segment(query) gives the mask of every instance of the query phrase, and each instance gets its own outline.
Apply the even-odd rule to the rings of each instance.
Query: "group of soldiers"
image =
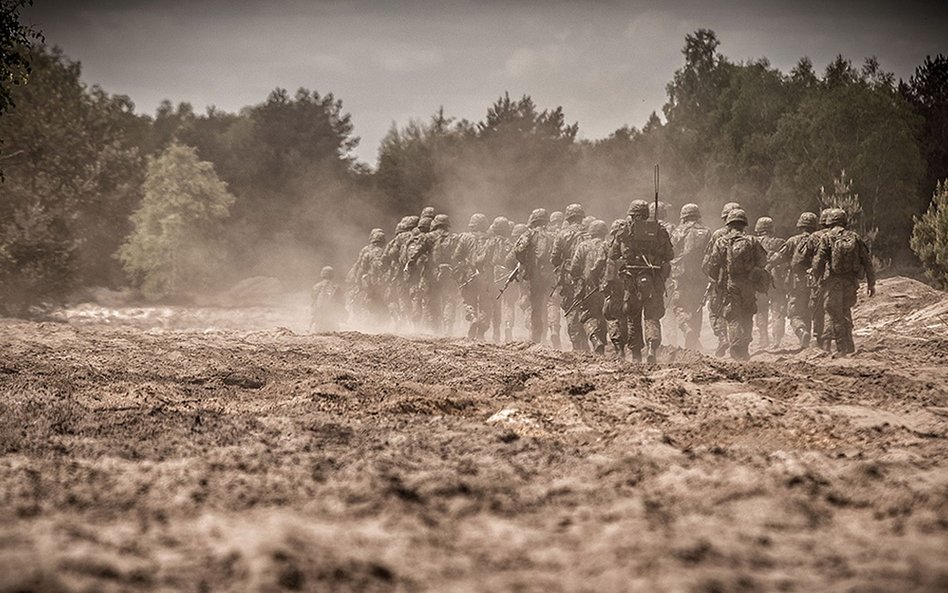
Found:
[[[779,346],[788,321],[802,349],[810,346],[811,336],[819,347],[843,356],[854,351],[851,314],[860,281],[866,279],[869,295],[874,294],[875,279],[867,245],[849,226],[845,211],[836,208],[800,214],[795,235],[786,240],[775,236],[773,219],[760,217],[750,234],[746,212],[736,202],[725,205],[721,215],[724,226],[712,232],[703,222],[698,204],[684,204],[678,225],[667,221],[667,203],[633,200],[625,218],[608,223],[587,215],[581,204],[569,204],[562,213],[536,208],[525,224],[515,224],[501,215],[491,221],[481,213],[472,215],[464,232],[454,232],[449,216],[426,207],[419,216],[402,217],[390,239],[383,230],[374,228],[342,285],[336,281],[332,268],[323,268],[320,281],[313,289],[313,331],[334,330],[349,315],[372,327],[452,336],[458,323],[466,324],[466,337],[477,340],[512,341],[520,318],[530,340],[560,348],[563,325],[573,350],[592,352],[654,363],[662,344],[666,299],[676,322],[667,337],[700,351],[704,309],[717,342],[716,355],[747,360],[756,319],[758,347]]]

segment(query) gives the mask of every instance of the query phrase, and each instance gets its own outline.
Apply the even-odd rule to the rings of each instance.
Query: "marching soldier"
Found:
[[[555,235],[551,258],[551,262],[555,270],[560,306],[565,311],[570,308],[570,315],[566,316],[567,328],[567,333],[571,341],[572,349],[578,351],[589,351],[589,344],[580,318],[581,312],[578,307],[573,307],[573,301],[578,296],[573,285],[569,268],[576,246],[587,237],[582,225],[582,221],[585,215],[583,208],[579,203],[567,205],[565,212],[565,224]],[[558,317],[561,312],[557,311]]]
[[[801,348],[809,347],[812,329],[812,312],[810,306],[810,286],[807,280],[806,271],[795,268],[791,265],[794,254],[816,229],[818,221],[817,215],[811,212],[804,212],[799,217],[796,226],[799,233],[790,237],[778,251],[769,257],[768,264],[774,275],[783,274],[783,281],[787,289],[788,305],[787,314],[791,328],[800,343]]]
[[[633,359],[640,362],[642,347],[648,347],[647,361],[654,364],[661,341],[661,319],[665,314],[664,297],[664,285],[669,276],[671,262],[674,256],[669,236],[662,226],[654,222],[648,224],[648,203],[643,200],[634,200],[630,205],[628,213],[628,224],[612,237],[607,248],[608,263],[612,269],[607,272],[607,280],[617,274],[622,278],[624,286],[623,304],[630,321],[630,345]]]
[[[603,282],[606,262],[605,239],[608,230],[605,221],[595,220],[589,226],[588,237],[577,246],[570,263],[569,274],[579,289],[570,306],[578,310],[580,321],[594,352],[601,355],[605,353],[606,337],[606,321],[604,315],[604,305]]]
[[[679,330],[685,336],[685,348],[700,350],[700,336],[703,319],[703,308],[705,296],[708,292],[707,278],[702,269],[702,262],[711,233],[710,229],[702,223],[699,207],[690,202],[682,207],[680,213],[680,223],[673,231],[671,237],[675,258],[672,262],[672,304]]]

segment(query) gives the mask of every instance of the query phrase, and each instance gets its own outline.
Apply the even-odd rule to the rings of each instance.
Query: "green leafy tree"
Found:
[[[133,113],[134,106],[126,96],[110,95],[98,87],[87,88],[81,81],[79,64],[68,60],[59,50],[34,45],[29,55],[32,72],[28,84],[12,88],[16,106],[0,118],[0,137],[5,138],[3,164],[6,176],[0,184],[0,242],[11,264],[0,281],[1,291],[22,312],[24,302],[60,301],[76,285],[115,285],[125,280],[120,268],[112,257],[128,227],[128,217],[138,199],[144,167],[133,136],[148,135],[148,122]],[[16,271],[29,269],[34,280],[23,285]],[[48,278],[40,282],[45,270]]]
[[[927,212],[914,218],[914,226],[911,239],[911,247],[922,263],[929,278],[941,288],[948,289],[948,181],[943,181],[938,183]]]
[[[151,297],[179,296],[196,289],[207,288],[224,257],[221,240],[224,223],[236,198],[228,192],[226,184],[218,178],[211,163],[199,160],[194,148],[173,143],[149,163],[143,189],[143,200],[132,216],[134,229],[120,249],[119,256],[126,270],[141,286],[144,293]]]
[[[774,215],[791,220],[802,210],[817,206],[819,188],[831,182],[839,171],[844,170],[853,178],[852,191],[860,196],[866,228],[879,228],[876,250],[889,257],[905,255],[911,230],[912,215],[920,209],[916,194],[924,163],[917,138],[920,120],[906,100],[898,93],[891,75],[881,71],[874,60],[868,60],[860,72],[850,62],[840,57],[829,65],[817,88],[808,92],[797,107],[782,118],[773,139],[775,157],[774,180],[768,191],[768,199],[775,207]]]
[[[31,67],[28,53],[31,42],[42,40],[42,35],[35,28],[20,23],[20,11],[27,6],[32,6],[32,0],[0,0],[0,116],[15,105],[14,87],[25,85],[31,72]]]
[[[921,196],[923,205],[928,200],[935,188],[938,181],[948,178],[948,57],[939,54],[933,58],[928,55],[908,82],[900,85],[901,94],[913,105],[924,121],[922,128],[921,143],[927,167],[921,188]]]

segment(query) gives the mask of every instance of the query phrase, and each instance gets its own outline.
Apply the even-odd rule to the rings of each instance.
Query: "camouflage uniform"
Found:
[[[681,210],[680,224],[672,231],[671,240],[676,257],[672,262],[672,306],[679,329],[685,337],[685,348],[700,350],[700,336],[703,319],[703,301],[708,288],[707,278],[702,269],[702,263],[711,232],[701,221],[697,204],[685,204]]]
[[[718,342],[715,354],[720,357],[727,353],[729,347],[727,335],[727,323],[723,316],[724,302],[723,282],[721,278],[710,277],[708,301],[707,305],[709,322]],[[726,226],[713,232],[709,239],[705,259],[709,255],[710,251],[719,239],[730,231]],[[730,211],[741,208],[736,202],[728,202],[722,209],[721,219],[725,220]]]
[[[769,257],[768,264],[776,280],[778,276],[783,275],[782,280],[787,289],[788,301],[788,307],[787,314],[791,329],[799,340],[802,348],[807,348],[810,342],[812,326],[812,314],[810,306],[810,287],[807,279],[806,272],[792,267],[793,254],[808,240],[812,232],[816,230],[817,220],[817,215],[810,212],[805,212],[798,218],[797,227],[801,232],[789,238],[780,249]]]
[[[628,314],[624,306],[624,286],[623,279],[615,272],[616,268],[622,268],[622,262],[617,262],[613,265],[608,265],[608,254],[604,248],[602,252],[602,266],[605,271],[602,283],[603,291],[603,311],[609,339],[612,345],[616,358],[625,359],[625,351],[629,338]],[[605,242],[607,246],[616,240],[616,237],[625,232],[629,222],[625,219],[616,219],[610,227],[608,238]]]
[[[526,292],[523,288],[523,284],[518,281],[515,285],[509,286],[501,297],[502,305],[504,309],[505,331],[505,341],[509,342],[513,340],[513,332],[517,316],[516,312],[519,308],[528,322],[530,317],[529,300]],[[513,225],[510,238],[510,247],[505,261],[506,273],[510,275],[516,268],[518,262],[514,252],[514,247],[522,235],[526,232],[527,227],[524,223]]]
[[[344,290],[334,280],[334,271],[332,267],[327,266],[322,268],[320,275],[321,280],[313,286],[311,294],[311,317],[310,332],[336,331],[345,317],[345,297]]]
[[[551,262],[555,271],[557,285],[559,289],[560,305],[564,312],[572,305],[574,300],[578,295],[572,281],[569,269],[577,245],[588,237],[582,225],[582,220],[585,215],[581,204],[570,204],[566,209],[566,223],[555,236],[551,257]],[[589,351],[589,344],[581,319],[581,310],[577,307],[573,307],[570,315],[566,317],[567,325],[567,333],[570,339],[573,351]]]
[[[809,305],[810,314],[812,321],[812,330],[811,334],[816,340],[818,346],[822,347],[825,318],[822,288],[813,275],[812,270],[812,263],[819,246],[822,235],[828,231],[827,224],[827,216],[831,210],[825,209],[820,214],[819,223],[821,228],[811,233],[807,239],[801,242],[792,256],[791,269],[807,279],[807,283],[810,288]]]
[[[569,272],[574,284],[581,287],[575,298],[581,300],[574,307],[579,313],[580,320],[595,353],[603,354],[605,350],[607,328],[604,313],[604,303],[603,282],[606,265],[605,239],[607,231],[606,223],[600,220],[596,220],[589,224],[588,238],[579,243],[575,250],[569,266]]]
[[[717,294],[721,296],[723,306],[721,313],[727,324],[727,341],[732,359],[747,360],[749,356],[749,346],[752,339],[753,317],[757,308],[756,293],[765,288],[759,278],[767,275],[765,268],[767,261],[766,252],[756,237],[744,234],[747,220],[744,210],[735,209],[728,213],[727,222],[728,231],[713,242],[705,258],[703,266],[707,275],[711,278],[719,279]],[[732,253],[738,241],[746,241],[750,242],[741,250],[751,258],[746,270],[732,270]]]
[[[356,261],[350,270],[346,280],[352,291],[352,297],[351,302],[353,310],[366,317],[375,323],[383,323],[386,313],[386,298],[385,291],[387,284],[384,274],[384,258],[386,238],[383,229],[373,229],[370,233],[369,244],[362,248]]]
[[[533,210],[528,221],[528,229],[518,240],[514,248],[514,254],[519,264],[523,267],[527,293],[530,307],[530,332],[532,341],[539,343],[543,341],[548,325],[548,305],[550,291],[555,281],[553,269],[550,259],[553,239],[548,229],[549,216],[544,208]],[[558,348],[558,341],[553,341],[553,346]]]
[[[487,218],[482,214],[476,212],[470,219],[469,230],[459,235],[455,259],[459,264],[458,277],[461,294],[465,307],[465,319],[470,322],[468,338],[482,340],[490,326],[492,309],[491,281],[493,276],[493,263],[488,252]]]
[[[404,281],[403,272],[403,263],[401,263],[401,256],[419,221],[419,217],[411,216],[405,216],[397,226],[395,235],[385,248],[383,259],[383,264],[387,278],[390,283],[388,300],[393,320],[398,324],[403,325],[407,323],[411,306],[408,284]]]
[[[489,273],[486,279],[490,282],[486,296],[491,311],[490,320],[493,343],[501,343],[501,329],[507,327],[504,323],[504,315],[505,311],[504,302],[498,299],[492,294],[493,288],[498,282],[503,280],[509,272],[507,268],[507,259],[512,246],[510,241],[511,223],[506,217],[496,217],[488,229],[488,238],[487,251],[489,262],[487,266]]]
[[[403,248],[399,261],[402,266],[404,282],[407,284],[410,302],[409,317],[414,328],[418,330],[423,328],[429,318],[430,304],[428,300],[430,294],[431,268],[428,256],[429,255],[427,235],[430,231],[432,219],[426,217],[421,219]]]
[[[431,230],[426,236],[425,248],[429,265],[427,274],[429,290],[427,301],[428,305],[426,317],[431,328],[437,333],[450,334],[453,328],[454,317],[456,312],[457,288],[453,272],[455,265],[454,255],[457,249],[458,236],[450,231],[450,221],[447,215],[441,214],[434,217]]]
[[[563,300],[560,294],[554,292],[546,298],[547,306],[547,314],[549,337],[552,347],[556,349],[561,349],[562,308]],[[549,234],[554,239],[565,224],[565,216],[563,212],[559,211],[555,211],[550,214],[550,220],[547,226]],[[558,280],[554,278],[554,283]]]
[[[847,229],[848,222],[846,212],[840,209],[834,209],[828,217],[828,224],[832,226],[821,238],[813,263],[813,273],[822,288],[824,307],[826,319],[822,342],[823,349],[828,351],[835,339],[838,354],[846,355],[855,351],[853,332],[852,307],[856,304],[860,277],[865,276],[869,295],[873,296],[875,292],[875,278],[873,265],[867,245],[855,232]],[[852,246],[851,261],[846,261],[839,255],[841,250],[838,246],[849,242]]]
[[[630,343],[633,359],[641,359],[641,348],[648,346],[648,362],[654,363],[662,341],[661,320],[665,313],[664,288],[670,273],[670,265],[674,255],[669,236],[662,226],[646,220],[648,216],[648,203],[636,199],[629,207],[629,223],[612,236],[607,247],[607,263],[612,269],[606,272],[607,279],[622,277],[624,287],[623,306],[630,322]]]
[[[771,332],[773,339],[773,344],[779,347],[785,333],[787,303],[786,268],[775,269],[768,264],[768,269],[771,273],[773,283],[769,291],[757,294],[757,313],[755,319],[759,337],[759,344],[761,348],[769,348]],[[761,244],[767,253],[768,260],[782,248],[787,240],[773,236],[775,222],[769,217],[760,217],[755,224],[755,232]]]

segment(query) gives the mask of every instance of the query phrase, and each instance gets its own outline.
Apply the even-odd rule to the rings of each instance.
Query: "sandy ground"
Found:
[[[948,591],[948,298],[913,281],[895,278],[881,283],[879,296],[857,311],[859,354],[839,361],[814,350],[765,352],[740,365],[670,348],[656,367],[613,362],[522,343],[501,346],[464,341],[359,334],[306,335],[288,330],[188,330],[185,323],[129,323],[107,313],[63,315],[70,323],[0,322],[0,592],[51,591],[554,591],[813,592]]]

